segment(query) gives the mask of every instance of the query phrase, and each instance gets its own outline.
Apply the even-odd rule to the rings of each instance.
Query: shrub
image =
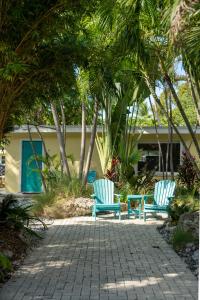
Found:
[[[145,168],[137,175],[133,175],[132,177],[128,178],[128,181],[134,193],[139,194],[143,194],[151,192],[154,188],[156,180],[154,179],[155,171],[153,170],[148,170]]]
[[[30,222],[34,221],[38,221],[42,223],[45,229],[47,227],[46,226],[43,221],[36,217],[31,214],[30,208],[32,207],[31,205],[24,207],[20,206],[17,200],[18,199],[15,199],[13,195],[7,195],[2,201],[0,209],[0,226],[12,227],[13,228],[17,230],[24,230],[28,232],[30,234],[36,235],[39,237],[30,227]]]
[[[11,262],[8,257],[4,255],[4,254],[0,252],[0,282],[1,282],[5,279],[6,273],[11,271],[12,270],[12,266]]]
[[[193,190],[198,187],[200,186],[200,181],[198,177],[197,171],[194,166],[193,162],[195,161],[195,158],[189,154],[185,152],[183,152],[182,155],[182,165],[180,165],[178,172],[178,182],[183,186],[189,190]]]
[[[33,205],[32,210],[35,216],[36,215],[47,215],[52,217],[59,218],[63,217],[63,215],[60,211],[61,206],[63,201],[67,201],[73,198],[83,197],[87,197],[90,198],[90,195],[93,193],[92,186],[88,185],[84,186],[80,180],[76,178],[72,178],[70,181],[65,175],[58,180],[54,183],[54,187],[51,191],[37,195],[33,198]]]
[[[171,242],[173,246],[176,250],[179,250],[185,247],[187,243],[190,243],[197,242],[192,233],[188,231],[184,231],[182,228],[178,227],[173,234],[172,239],[171,237]]]
[[[198,198],[195,197],[193,193],[188,193],[184,195],[180,195],[176,198],[172,200],[168,208],[168,213],[171,218],[172,222],[177,223],[181,215],[187,212],[191,212],[196,211],[199,209],[199,202]]]

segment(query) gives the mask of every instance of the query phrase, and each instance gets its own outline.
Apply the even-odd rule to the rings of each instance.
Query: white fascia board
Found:
[[[142,128],[136,128],[135,133],[140,134],[148,135],[151,134],[156,134],[156,131],[154,127],[144,127]],[[55,127],[54,126],[40,125],[39,128],[40,132],[45,133],[55,133],[56,131]],[[66,126],[66,132],[69,133],[81,133],[82,129],[80,125],[74,126],[68,126],[70,125]],[[28,133],[27,126],[28,125],[24,125],[20,127],[15,127],[13,131],[9,133],[13,134]],[[160,127],[157,128],[158,134],[168,134],[168,128]],[[178,127],[180,134],[189,134],[188,128],[184,127]],[[31,133],[37,133],[35,126],[30,126],[30,129]],[[92,130],[92,126],[86,126],[86,132],[90,134]],[[194,132],[196,132],[196,134],[200,134],[200,127],[196,128],[193,128]],[[101,126],[97,126],[97,132],[102,132],[102,130]],[[134,132],[131,128],[130,133]],[[175,134],[174,130],[173,133]]]

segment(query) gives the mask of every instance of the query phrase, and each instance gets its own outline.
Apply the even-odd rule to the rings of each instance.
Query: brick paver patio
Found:
[[[94,222],[90,217],[82,217],[63,220],[56,220],[48,230],[47,235],[38,248],[34,249],[25,260],[23,266],[18,270],[13,278],[7,282],[0,291],[0,300],[9,300],[85,300],[100,299],[105,300],[130,299],[150,299],[154,300],[161,299],[198,299],[197,292],[197,280],[183,262],[162,238],[155,228],[160,221],[149,221],[145,224],[141,221],[132,219],[119,221],[107,216]]]

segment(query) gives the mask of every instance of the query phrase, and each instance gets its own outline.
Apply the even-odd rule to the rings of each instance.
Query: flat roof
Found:
[[[155,127],[145,127],[141,128],[137,127],[135,130],[135,133],[152,134],[156,134],[156,130]],[[27,133],[28,131],[28,127],[27,125],[24,125],[20,126],[15,126],[13,131],[7,134],[16,134]],[[56,131],[55,126],[41,125],[37,127],[39,127],[40,132],[45,133],[55,133]],[[71,125],[67,125],[66,128],[66,132],[69,133],[81,133],[82,129],[80,125],[75,125],[77,126]],[[159,134],[168,134],[168,128],[166,127],[158,127],[157,130]],[[178,129],[181,134],[189,134],[188,128],[184,127],[180,127],[179,125]],[[37,131],[34,125],[30,125],[30,129],[31,133],[37,133]],[[196,134],[200,134],[200,126],[193,128],[193,129]],[[86,133],[90,133],[92,129],[92,126],[86,126]],[[97,128],[97,132],[101,132],[103,130],[102,129],[99,125]],[[130,132],[134,132],[132,127]]]

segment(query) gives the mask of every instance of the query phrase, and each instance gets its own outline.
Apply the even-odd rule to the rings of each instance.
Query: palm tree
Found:
[[[117,1],[113,1],[109,13],[110,19],[115,13],[115,19],[118,21],[114,24],[115,30],[111,29],[115,32],[115,39],[114,46],[117,48],[116,52],[120,53],[120,56],[125,56],[133,61],[135,66],[133,71],[138,73],[146,79],[147,85],[151,92],[153,91],[158,81],[165,81],[170,89],[177,106],[178,107],[187,127],[199,156],[200,158],[200,146],[195,135],[195,134],[174,87],[173,79],[174,75],[174,64],[177,57],[180,53],[177,54],[170,46],[168,35],[168,28],[163,26],[161,21],[166,9],[165,3],[160,2],[160,5],[155,1],[143,1],[132,0],[128,1],[121,1],[120,3]],[[104,23],[109,20],[108,15],[108,9],[106,12],[103,4],[102,6],[101,15],[105,16],[103,17]]]

